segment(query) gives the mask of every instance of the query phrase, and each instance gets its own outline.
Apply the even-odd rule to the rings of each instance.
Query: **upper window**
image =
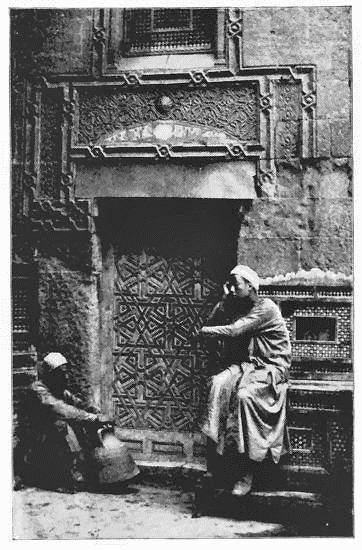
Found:
[[[208,9],[125,9],[124,45],[124,55],[129,56],[151,55],[169,53],[182,53],[205,52],[213,51],[216,26],[216,10]]]

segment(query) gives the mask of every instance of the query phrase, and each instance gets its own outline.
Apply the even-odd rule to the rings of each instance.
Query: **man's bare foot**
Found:
[[[252,487],[253,478],[253,474],[252,473],[248,473],[240,480],[236,482],[232,491],[233,496],[244,496],[250,492]]]

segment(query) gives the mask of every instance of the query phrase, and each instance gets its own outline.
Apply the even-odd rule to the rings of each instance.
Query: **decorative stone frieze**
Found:
[[[157,89],[144,89],[131,92],[120,90],[116,87],[105,87],[101,90],[95,88],[79,89],[79,130],[74,142],[80,144],[96,143],[100,140],[101,136],[113,131],[133,125],[162,119],[175,120],[226,130],[238,140],[246,142],[258,142],[258,112],[256,83],[231,83],[230,87],[220,86],[193,89],[172,87]],[[159,105],[160,99],[166,95],[172,103],[172,109],[168,109],[165,114],[160,113]]]
[[[111,159],[152,159],[169,163],[176,159],[202,158],[240,161],[247,159],[256,162],[257,172],[255,183],[258,196],[276,197],[275,159],[290,162],[312,154],[314,145],[314,125],[316,100],[314,81],[314,68],[297,66],[255,69],[242,69],[237,76],[223,70],[195,71],[171,74],[128,72],[118,76],[116,81],[104,81],[58,80],[49,75],[28,82],[26,100],[27,120],[26,125],[25,174],[32,174],[31,186],[25,186],[25,216],[30,214],[32,201],[75,202],[76,164],[80,158],[107,162]],[[85,223],[73,223],[71,219],[68,225],[60,222],[45,224],[50,227],[86,227]],[[43,212],[43,207],[36,206],[36,212]],[[71,210],[61,207],[62,215]],[[59,215],[59,202],[54,211]]]

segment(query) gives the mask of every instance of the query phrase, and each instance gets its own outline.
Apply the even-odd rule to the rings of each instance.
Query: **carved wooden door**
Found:
[[[153,460],[161,459],[190,461],[204,454],[204,442],[199,427],[205,407],[207,366],[208,359],[206,349],[190,344],[190,337],[194,327],[200,327],[219,297],[222,283],[235,258],[235,223],[231,200],[227,205],[221,201],[161,200],[136,200],[128,202],[121,215],[120,240],[114,245],[115,273],[114,300],[113,397],[114,409],[125,440],[136,455]]]

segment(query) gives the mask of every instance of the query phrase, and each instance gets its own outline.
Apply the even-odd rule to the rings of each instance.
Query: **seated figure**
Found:
[[[68,364],[66,358],[60,353],[52,352],[45,357],[38,370],[38,379],[30,386],[25,408],[28,420],[27,446],[24,455],[24,460],[26,468],[26,478],[32,482],[56,490],[73,492],[89,484],[95,483],[100,465],[96,465],[94,460],[95,448],[100,445],[98,429],[107,425],[111,430],[114,425],[113,420],[101,414],[96,407],[90,406],[74,395],[67,388],[68,383],[67,370]],[[119,482],[123,476],[126,480],[137,474],[138,470],[131,457],[127,454],[127,468],[133,471],[125,472],[124,464],[120,465]]]
[[[275,464],[279,462],[281,456],[290,450],[286,427],[286,407],[289,369],[291,361],[291,347],[287,328],[278,307],[271,299],[258,297],[259,279],[255,271],[246,266],[238,265],[230,272],[230,279],[224,286],[224,294],[222,300],[215,307],[206,325],[197,332],[197,338],[204,339],[216,338],[229,341],[231,351],[229,367],[212,377],[209,398],[207,419],[202,429],[208,438],[208,476],[215,475],[215,458],[224,454],[228,425],[231,415],[236,426],[235,441],[239,459],[235,484],[233,490],[234,495],[246,495],[252,488],[254,464],[261,462],[270,454]]]

